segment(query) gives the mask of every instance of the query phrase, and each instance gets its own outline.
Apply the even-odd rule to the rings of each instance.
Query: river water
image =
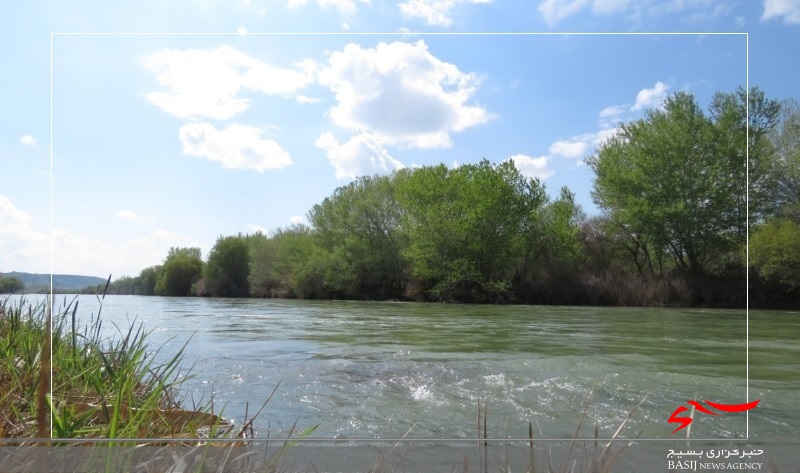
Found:
[[[727,310],[469,305],[376,302],[304,301],[249,299],[222,299],[107,296],[101,312],[109,336],[133,323],[143,324],[154,347],[163,345],[160,355],[168,356],[188,341],[184,359],[195,377],[186,383],[187,393],[196,399],[214,394],[217,406],[225,405],[226,415],[239,419],[248,403],[252,414],[279,383],[279,387],[257,428],[276,432],[297,422],[300,426],[320,423],[316,435],[340,438],[398,438],[411,428],[417,438],[465,438],[474,436],[477,402],[489,402],[489,428],[498,436],[526,437],[528,421],[534,421],[545,437],[571,438],[587,399],[588,418],[610,434],[640,400],[647,397],[630,424],[649,438],[668,438],[677,425],[666,422],[671,413],[690,398],[732,404],[761,399],[761,405],[747,414],[697,418],[692,425],[692,436],[724,439],[747,433],[752,437],[800,437],[800,416],[795,406],[800,388],[800,318],[796,312],[749,312],[749,400],[747,389],[747,321],[745,311]],[[79,307],[83,320],[98,313],[99,306],[94,296],[81,296]]]
[[[183,384],[188,402],[215,398],[215,406],[225,406],[223,415],[238,423],[259,408],[277,386],[276,392],[254,424],[257,436],[281,437],[295,424],[301,429],[318,424],[314,437],[337,439],[401,438],[405,435],[418,439],[469,439],[477,437],[476,406],[488,404],[488,436],[495,438],[527,438],[530,421],[538,438],[571,438],[585,411],[583,436],[610,438],[632,409],[644,400],[619,436],[669,440],[678,424],[667,422],[672,412],[692,398],[733,405],[761,399],[757,408],[737,413],[695,414],[690,437],[699,439],[800,438],[800,415],[796,406],[800,389],[800,315],[793,312],[689,309],[463,305],[378,302],[315,301],[107,296],[101,311],[107,332],[115,324],[124,332],[131,323],[143,324],[154,347],[162,346],[158,356],[167,357],[187,342],[184,359],[194,376]],[[97,315],[100,306],[95,296],[80,296],[79,311],[84,322]],[[686,439],[684,431],[674,435]]]

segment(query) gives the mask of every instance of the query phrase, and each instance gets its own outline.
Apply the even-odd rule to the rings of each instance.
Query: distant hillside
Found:
[[[69,275],[53,275],[53,288],[63,291],[81,290],[87,287],[106,283],[107,279],[91,276]],[[6,273],[0,273],[0,276],[8,276],[17,277],[25,283],[25,292],[30,293],[39,292],[44,289],[49,289],[50,285],[50,274],[42,274],[19,272],[14,271]]]

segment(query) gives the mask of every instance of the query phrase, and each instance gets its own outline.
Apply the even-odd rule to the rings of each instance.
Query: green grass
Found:
[[[158,350],[153,351],[146,341],[148,334],[140,325],[134,324],[126,331],[119,330],[117,338],[103,339],[103,320],[99,312],[88,326],[78,327],[76,319],[79,301],[66,299],[50,307],[46,301],[37,303],[7,298],[0,302],[0,383],[4,388],[0,396],[0,437],[9,438],[97,438],[114,439],[137,438],[184,438],[228,436],[232,434],[232,425],[213,412],[213,401],[197,409],[185,410],[177,397],[182,383],[189,375],[180,371],[185,345],[173,356],[159,362]],[[52,335],[48,338],[48,326],[52,327]]]

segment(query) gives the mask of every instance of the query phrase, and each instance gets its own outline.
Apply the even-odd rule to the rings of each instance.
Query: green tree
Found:
[[[320,247],[329,252],[325,262],[325,283],[331,293],[339,297],[356,298],[397,298],[403,294],[404,263],[401,253],[405,240],[399,229],[401,210],[395,198],[395,185],[397,176],[382,176],[362,177],[345,186],[336,189],[333,195],[313,207],[308,216]]]
[[[769,176],[765,193],[772,198],[773,215],[785,216],[792,219],[796,222],[800,222],[800,103],[794,99],[789,99],[781,102],[776,126],[770,131],[769,140],[773,148],[773,152],[768,172]]]
[[[616,135],[602,145],[586,162],[595,173],[593,199],[623,231],[644,246],[654,272],[662,273],[667,259],[680,270],[696,274],[718,269],[725,257],[744,243],[746,215],[743,211],[745,188],[745,146],[741,108],[744,104],[734,96],[717,96],[712,107],[714,121],[705,115],[691,94],[680,92],[666,99],[661,109],[647,111],[644,118],[621,126]]]
[[[161,264],[143,269],[138,276],[133,289],[133,294],[146,295],[155,295],[155,288],[158,277],[158,274],[161,269]]]
[[[554,273],[575,275],[582,257],[581,242],[579,237],[582,222],[586,219],[585,213],[575,201],[575,194],[565,186],[560,189],[559,197],[545,206],[542,211],[543,229],[540,247],[544,258],[544,263],[550,273]]]
[[[528,235],[532,230],[531,217],[542,202],[543,193],[538,181],[524,178],[511,161],[495,165],[485,160],[478,164],[449,169],[443,165],[414,169],[398,187],[398,198],[403,208],[403,225],[408,233],[409,243],[405,253],[411,264],[414,275],[435,299],[452,299],[482,301],[509,298],[513,281],[519,270],[520,254],[530,250]]]
[[[154,289],[155,294],[169,296],[187,296],[191,294],[192,285],[196,283],[200,278],[202,273],[203,262],[200,258],[200,248],[177,248],[173,247],[169,251],[166,259],[158,272],[156,283]]]
[[[249,280],[251,295],[259,297],[300,298],[321,298],[327,296],[324,281],[324,267],[329,266],[326,261],[327,253],[316,244],[315,238],[308,225],[296,224],[287,228],[279,229],[271,237],[252,238]]]
[[[20,292],[24,291],[25,285],[23,281],[19,278],[14,276],[7,276],[0,278],[0,293],[13,293]]]
[[[249,246],[245,237],[240,234],[236,236],[219,237],[208,256],[208,260],[203,269],[205,288],[212,297],[245,297],[249,295],[248,279],[250,268]]]
[[[795,291],[800,289],[800,223],[787,218],[775,218],[758,228],[751,237],[749,247],[750,261],[751,265],[764,280],[771,283],[776,283]]]
[[[737,241],[743,242],[746,234],[745,225],[748,215],[751,224],[761,221],[774,211],[774,198],[770,180],[770,170],[774,148],[768,138],[775,126],[780,108],[779,102],[766,97],[765,93],[756,87],[751,88],[749,94],[742,86],[732,93],[717,92],[714,96],[709,107],[709,116],[713,123],[715,133],[714,140],[716,147],[715,152],[726,161],[727,178],[718,183],[731,198],[729,207],[721,210],[729,214],[728,218],[738,223],[732,230]]]

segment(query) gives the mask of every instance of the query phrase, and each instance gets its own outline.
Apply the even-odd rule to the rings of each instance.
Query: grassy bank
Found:
[[[149,346],[146,340],[148,333],[140,326],[134,326],[109,339],[103,337],[103,320],[100,313],[94,314],[89,325],[79,326],[77,319],[78,299],[63,299],[49,307],[45,300],[35,303],[22,299],[7,298],[0,301],[0,386],[0,438],[142,438],[220,436],[232,436],[232,425],[214,413],[212,402],[191,410],[185,409],[179,395],[181,383],[188,373],[180,373],[183,349],[165,361],[159,361],[158,351]]]

